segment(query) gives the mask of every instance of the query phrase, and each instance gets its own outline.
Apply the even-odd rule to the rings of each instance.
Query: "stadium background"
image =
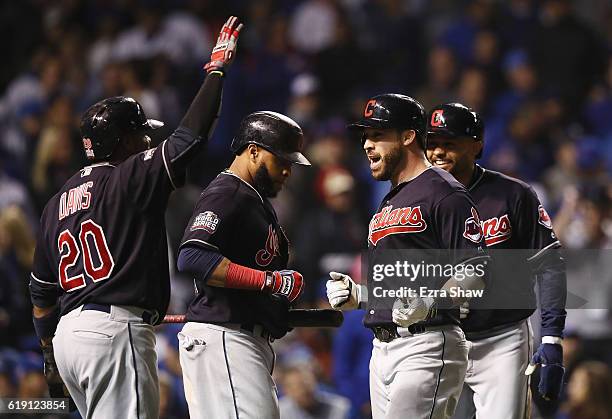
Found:
[[[0,68],[0,396],[41,397],[46,391],[38,347],[33,332],[27,286],[39,216],[44,205],[69,176],[85,164],[78,131],[79,114],[95,101],[113,95],[130,95],[140,101],[149,116],[166,121],[166,134],[175,128],[204,75],[203,67],[217,32],[228,14],[240,16],[246,24],[236,60],[226,82],[221,119],[209,145],[189,171],[190,185],[173,195],[167,215],[172,256],[201,188],[232,160],[228,146],[241,118],[253,110],[271,110],[286,113],[303,125],[307,140],[307,155],[315,167],[295,170],[288,187],[274,203],[292,244],[292,267],[303,273],[309,285],[301,304],[307,307],[327,307],[323,283],[329,269],[350,272],[360,278],[358,256],[365,246],[368,218],[389,185],[372,181],[358,142],[346,136],[345,123],[359,115],[368,95],[396,91],[414,96],[427,107],[455,99],[481,112],[486,123],[484,165],[531,182],[551,214],[557,233],[566,247],[573,249],[610,249],[612,245],[611,201],[612,145],[612,2],[605,0],[463,0],[289,0],[283,1],[27,0],[0,4],[0,28],[3,64]],[[276,379],[285,404],[311,409],[313,417],[347,417],[320,414],[326,405],[353,418],[367,417],[367,376],[371,334],[361,327],[361,314],[349,313],[341,330],[298,329],[276,344],[277,354]],[[600,310],[570,312],[565,348],[565,363],[575,384],[559,404],[535,400],[538,415],[565,418],[569,406],[590,405],[612,413],[612,377],[606,364],[612,363],[612,320],[608,309],[612,278],[609,270],[601,275],[605,291]],[[178,361],[175,325],[159,327],[158,339],[163,418],[187,418]],[[191,280],[173,272],[172,312],[183,312],[192,292]]]

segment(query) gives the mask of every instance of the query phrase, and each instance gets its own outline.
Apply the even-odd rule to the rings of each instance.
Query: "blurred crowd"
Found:
[[[142,104],[148,116],[166,121],[165,130],[153,141],[160,142],[177,124],[204,77],[203,67],[217,32],[228,15],[238,15],[245,23],[236,62],[227,77],[221,118],[208,147],[188,172],[189,186],[173,194],[167,215],[170,255],[174,255],[200,189],[232,162],[229,145],[241,118],[254,110],[273,110],[289,115],[303,126],[312,168],[295,168],[287,188],[274,203],[292,244],[291,267],[303,273],[309,284],[300,304],[305,307],[328,307],[323,286],[328,270],[353,273],[353,278],[360,279],[360,252],[365,249],[368,219],[390,185],[372,181],[358,140],[348,137],[344,125],[359,115],[368,96],[388,92],[405,93],[418,99],[428,108],[446,101],[459,101],[482,113],[486,124],[483,165],[532,183],[553,219],[558,236],[568,249],[612,249],[612,4],[606,0],[249,0],[25,0],[0,4],[0,20],[5,64],[0,67],[0,396],[38,397],[46,394],[42,364],[32,326],[27,286],[41,210],[70,175],[86,164],[78,130],[81,113],[94,102],[113,95],[133,96]],[[276,377],[279,388],[282,418],[369,418],[368,367],[372,335],[361,326],[362,312],[348,313],[341,329],[298,329],[274,344],[277,351]],[[612,313],[612,269],[601,252],[605,269],[598,275],[607,295],[595,309],[570,311],[565,349],[569,383],[561,403],[536,402],[538,413],[547,418],[609,418],[612,411]],[[163,418],[187,418],[182,386],[176,335],[181,325],[160,326],[158,344]],[[193,292],[191,280],[173,271],[171,312],[183,313]]]

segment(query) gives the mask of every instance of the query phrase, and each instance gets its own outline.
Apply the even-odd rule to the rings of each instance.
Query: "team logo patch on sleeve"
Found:
[[[149,160],[153,157],[154,151],[155,153],[156,148],[152,148],[154,149],[149,149],[143,152],[143,161],[145,161]]]
[[[463,235],[465,238],[475,243],[480,243],[483,237],[481,223],[476,209],[472,206],[471,211],[472,216],[467,218],[465,222],[465,229]]]
[[[209,233],[214,233],[219,223],[219,218],[214,212],[210,211],[206,211],[198,214],[194,220],[190,229],[192,231],[203,229]]]
[[[552,223],[550,218],[547,212],[543,206],[544,205],[539,205],[538,210],[538,223],[549,229],[552,229]]]

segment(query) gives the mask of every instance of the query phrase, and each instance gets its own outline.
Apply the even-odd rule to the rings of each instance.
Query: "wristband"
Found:
[[[543,345],[544,344],[556,344],[561,345],[563,341],[563,339],[559,337],[553,336],[544,336],[541,341]]]
[[[217,74],[221,77],[224,77],[224,72],[220,70],[214,70],[208,73],[209,74]]]
[[[51,312],[44,316],[39,318],[33,316],[33,321],[35,332],[40,340],[46,339],[54,336],[55,332],[59,319],[59,308],[57,305]]]
[[[253,290],[263,290],[266,285],[266,272],[250,268],[230,262],[227,271],[225,279],[225,287],[230,288]]]

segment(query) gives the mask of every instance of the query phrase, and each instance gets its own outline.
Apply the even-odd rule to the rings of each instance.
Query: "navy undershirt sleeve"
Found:
[[[216,251],[196,246],[184,246],[180,251],[177,262],[178,271],[186,273],[190,273],[204,280],[211,274],[224,257]]]

